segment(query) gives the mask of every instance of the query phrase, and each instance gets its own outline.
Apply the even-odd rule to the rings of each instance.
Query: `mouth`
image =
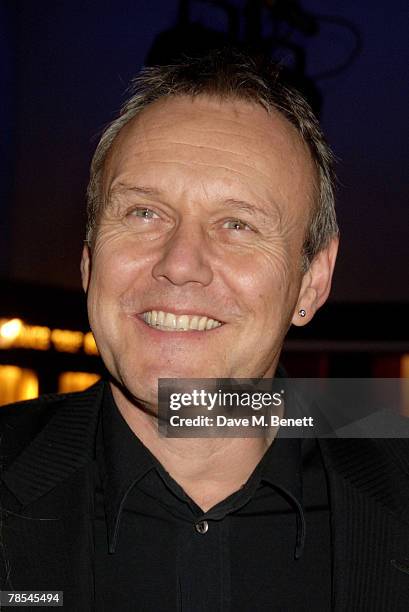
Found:
[[[209,317],[205,315],[182,314],[178,315],[174,313],[158,310],[142,312],[139,316],[148,326],[162,331],[175,332],[199,331],[198,332],[210,331],[223,325],[223,322]]]

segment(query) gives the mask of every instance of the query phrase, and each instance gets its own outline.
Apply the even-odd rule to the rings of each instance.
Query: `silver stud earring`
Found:
[[[306,310],[304,309],[300,309],[298,313],[300,317],[305,317],[306,315]]]

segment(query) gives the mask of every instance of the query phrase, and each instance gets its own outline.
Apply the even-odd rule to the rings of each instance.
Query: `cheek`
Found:
[[[246,259],[242,259],[237,265],[230,267],[230,273],[224,275],[225,281],[232,289],[238,297],[242,296],[245,303],[253,310],[258,312],[271,311],[271,307],[285,302],[291,282],[292,274],[289,258],[282,248],[273,246],[266,249],[257,248]]]
[[[149,257],[139,251],[137,245],[113,238],[106,240],[96,245],[91,276],[91,286],[103,297],[107,298],[121,295],[131,284],[136,282],[142,271],[147,269],[149,265]]]
[[[105,330],[111,329],[111,334],[117,320],[117,314],[120,297],[131,282],[132,274],[132,268],[129,262],[129,258],[120,252],[101,249],[95,255],[93,262],[91,273],[91,279],[89,287],[87,299],[88,303],[88,313],[91,326],[95,334],[100,340]]]
[[[282,342],[290,324],[297,294],[296,288],[297,280],[291,268],[289,260],[280,249],[274,250],[269,249],[268,253],[251,258],[241,268],[236,275],[233,289],[240,300],[240,309],[244,317],[243,321],[245,325],[243,329],[248,344],[250,337],[256,344],[260,353],[270,352],[277,344]]]

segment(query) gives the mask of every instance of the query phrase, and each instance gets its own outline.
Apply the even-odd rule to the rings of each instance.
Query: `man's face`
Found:
[[[103,189],[107,203],[100,217],[92,253],[84,250],[83,283],[88,293],[88,305],[91,327],[104,362],[111,374],[136,398],[147,403],[155,403],[158,378],[266,377],[274,374],[283,340],[292,319],[301,286],[301,252],[314,190],[314,168],[308,151],[293,127],[277,113],[268,114],[263,108],[240,101],[223,101],[206,97],[191,98],[177,97],[156,102],[122,129],[111,150],[105,166]]]

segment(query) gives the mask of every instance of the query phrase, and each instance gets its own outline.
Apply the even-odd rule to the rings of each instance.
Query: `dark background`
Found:
[[[115,1],[15,0],[2,2],[0,16],[0,73],[2,137],[0,147],[1,186],[0,278],[74,289],[79,289],[79,263],[85,224],[85,193],[90,159],[102,127],[114,117],[124,99],[125,88],[143,64],[157,35],[177,23],[178,0],[119,0]],[[362,50],[350,66],[334,76],[317,81],[323,97],[322,121],[327,137],[339,160],[338,214],[342,238],[332,297],[335,302],[408,302],[408,183],[407,174],[409,77],[408,0],[395,0],[391,2],[303,0],[300,5],[306,11],[350,20],[360,33]],[[280,33],[305,47],[308,76],[334,68],[348,56],[355,43],[352,30],[337,24],[321,20],[319,34],[310,37],[295,31],[287,24],[280,24]],[[193,2],[192,18],[221,31],[225,28],[226,19],[222,10],[200,2]],[[230,0],[238,8],[245,6],[244,0]],[[291,63],[291,52],[282,51],[283,56]],[[266,33],[270,27],[267,17],[263,27]]]

